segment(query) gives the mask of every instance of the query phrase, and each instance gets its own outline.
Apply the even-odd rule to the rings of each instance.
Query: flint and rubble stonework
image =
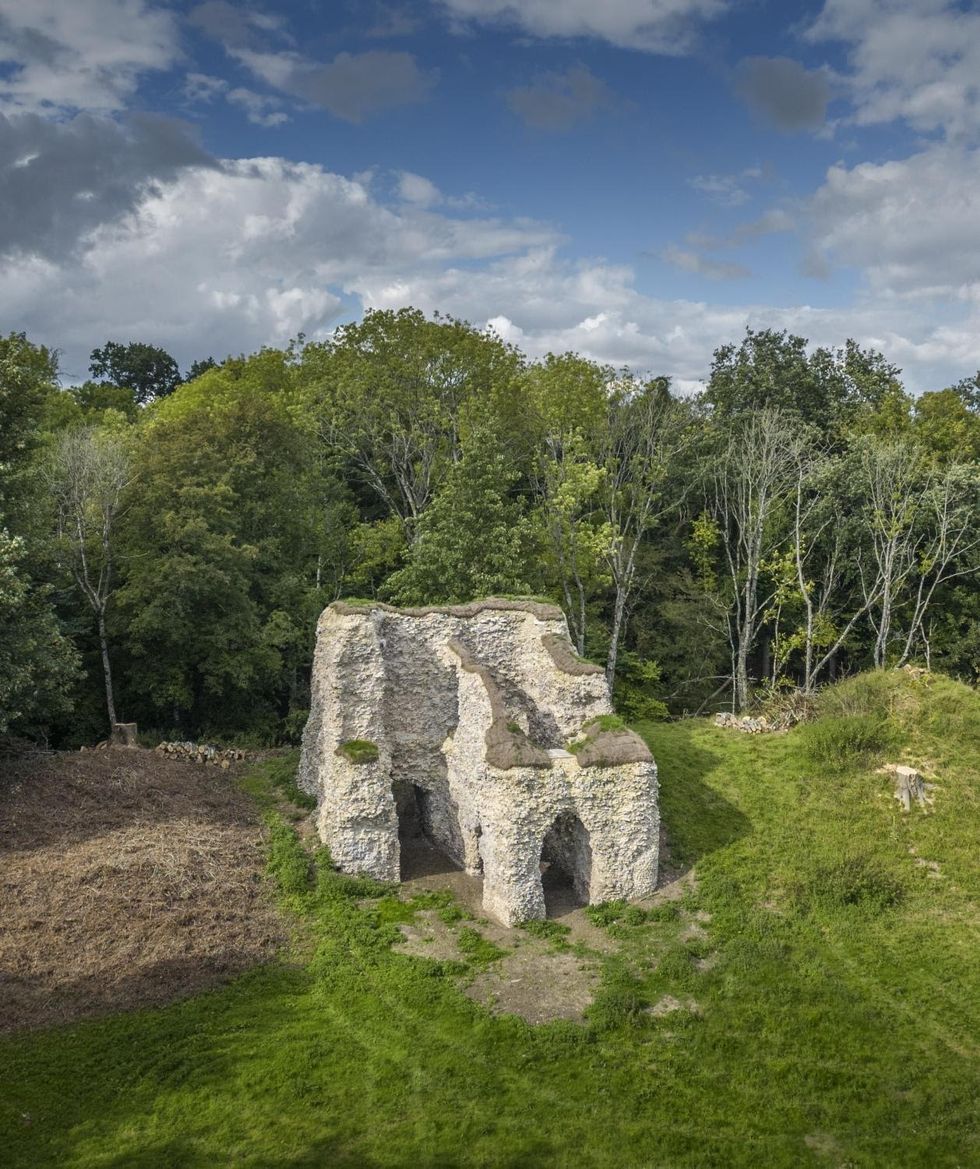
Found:
[[[593,732],[578,757],[566,749],[591,719],[611,712],[609,691],[602,670],[575,657],[562,611],[547,604],[492,599],[444,608],[412,609],[334,603],[320,617],[312,679],[311,713],[304,735],[299,784],[318,799],[317,827],[339,868],[394,883],[400,876],[400,836],[419,830],[455,863],[483,879],[484,910],[508,925],[546,917],[541,872],[542,857],[566,873],[582,900],[592,903],[645,896],[656,888],[659,828],[657,769],[643,741],[629,731]],[[356,739],[377,745],[377,759],[354,763],[341,748]]]

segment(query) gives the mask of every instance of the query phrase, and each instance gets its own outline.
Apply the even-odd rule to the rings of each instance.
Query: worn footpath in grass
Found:
[[[846,682],[823,699],[824,719],[880,722],[882,735],[866,734],[852,722],[825,733],[804,727],[785,735],[743,736],[698,721],[640,726],[659,763],[673,865],[695,865],[696,884],[681,907],[605,907],[592,916],[617,938],[587,1025],[531,1025],[490,1015],[460,994],[460,964],[413,959],[390,951],[397,921],[413,911],[388,890],[334,873],[322,856],[311,862],[286,826],[271,831],[270,850],[286,903],[312,939],[313,953],[246,974],[225,989],[167,1008],[4,1041],[0,1046],[0,1142],[6,1167],[109,1167],[494,1166],[727,1167],[739,1166],[964,1167],[980,1163],[975,1121],[980,1025],[977,844],[980,696],[947,680],[888,673]],[[936,783],[933,810],[902,813],[877,765],[885,760],[912,762]]]

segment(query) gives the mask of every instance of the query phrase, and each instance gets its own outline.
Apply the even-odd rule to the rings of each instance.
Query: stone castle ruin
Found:
[[[443,608],[399,609],[384,605],[331,604],[320,617],[313,671],[311,710],[303,741],[299,785],[318,799],[317,822],[320,835],[341,870],[398,882],[402,843],[420,834],[465,872],[483,879],[483,909],[507,925],[546,917],[542,870],[564,875],[583,903],[636,898],[652,893],[657,880],[659,828],[657,769],[643,741],[612,719],[609,691],[601,669],[575,656],[562,612],[549,604],[494,599]]]

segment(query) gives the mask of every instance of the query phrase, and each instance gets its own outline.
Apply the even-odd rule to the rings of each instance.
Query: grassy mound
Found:
[[[390,951],[398,903],[373,891],[335,873],[321,855],[308,867],[285,825],[272,836],[272,859],[303,939],[293,960],[255,970],[222,990],[162,1009],[5,1040],[0,1046],[0,1146],[9,1167],[238,1166],[243,1169],[336,1166],[638,1166],[671,1169],[823,1166],[952,1168],[980,1162],[974,1111],[978,1077],[980,1006],[977,945],[980,695],[947,679],[895,672],[855,678],[822,694],[817,722],[782,735],[735,736],[700,720],[640,725],[659,765],[670,866],[682,878],[684,914],[615,903],[593,912],[593,921],[617,940],[586,1025],[530,1026],[514,1018],[495,1018],[461,995],[448,964],[405,957]],[[880,762],[910,762],[935,784],[931,809],[902,813]],[[475,965],[495,959],[473,945]]]

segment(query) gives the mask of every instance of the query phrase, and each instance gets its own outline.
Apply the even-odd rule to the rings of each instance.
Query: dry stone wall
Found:
[[[299,785],[318,799],[317,830],[340,868],[397,882],[400,871],[400,835],[420,830],[457,864],[484,881],[484,909],[507,924],[545,917],[541,857],[567,872],[584,901],[642,897],[654,889],[657,876],[659,829],[657,768],[640,738],[624,730],[592,738],[580,759],[566,749],[592,719],[612,711],[603,671],[575,656],[562,612],[553,606],[493,599],[463,606],[410,610],[336,603],[325,610],[319,622],[312,682],[311,714],[304,736]]]

